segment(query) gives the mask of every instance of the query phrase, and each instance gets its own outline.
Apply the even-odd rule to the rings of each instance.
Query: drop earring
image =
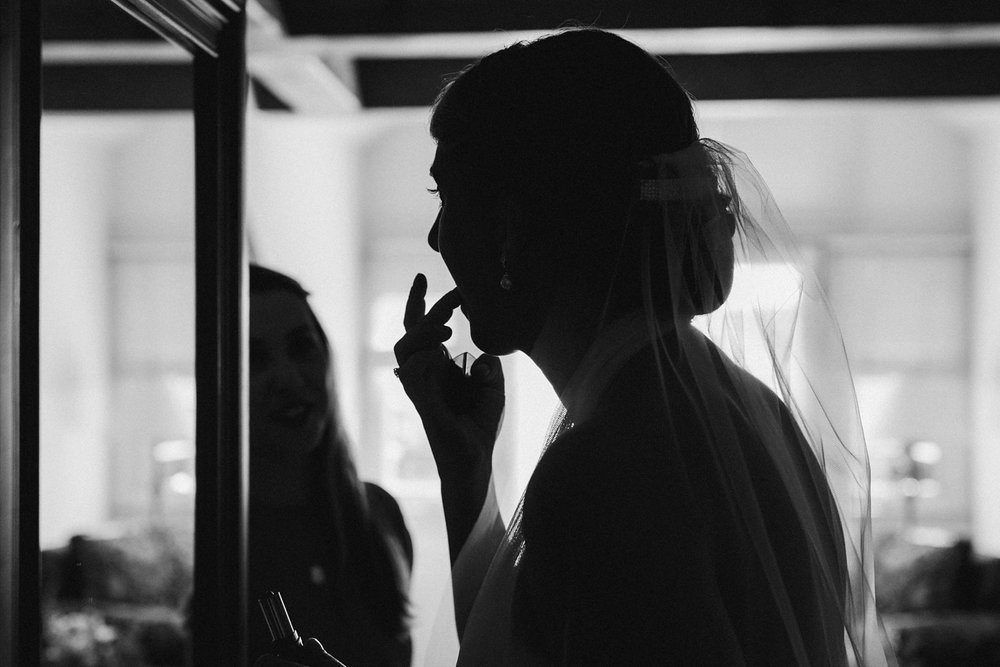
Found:
[[[503,269],[503,274],[501,278],[499,283],[501,288],[506,291],[510,291],[512,287],[512,282],[508,273],[506,265],[506,257],[505,253],[502,253],[501,258],[501,262]]]

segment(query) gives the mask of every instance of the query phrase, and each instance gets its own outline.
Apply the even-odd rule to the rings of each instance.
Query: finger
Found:
[[[461,305],[462,299],[456,287],[445,294],[435,303],[431,307],[424,317],[425,321],[431,324],[443,324],[449,320],[455,309]]]
[[[405,306],[403,322],[405,331],[410,331],[424,317],[425,307],[425,299],[427,288],[427,279],[423,274],[417,273],[411,286]]]
[[[453,332],[450,327],[442,325],[435,327],[419,327],[408,333],[396,343],[393,349],[397,362],[401,367],[416,352],[423,350],[439,348],[443,343],[451,338]]]
[[[427,379],[429,373],[434,376],[440,376],[441,373],[448,374],[453,371],[461,375],[461,370],[450,361],[447,348],[443,345],[415,350],[409,357],[398,369],[398,376],[402,380],[406,378],[420,377]]]
[[[431,346],[441,343],[452,337],[452,328],[444,324],[432,324],[422,323],[403,336],[399,341],[405,344],[411,345],[415,348]]]
[[[498,357],[487,354],[481,354],[474,362],[470,370],[471,377],[481,383],[486,384],[496,384],[498,380],[502,386],[503,380],[503,373],[501,361]]]

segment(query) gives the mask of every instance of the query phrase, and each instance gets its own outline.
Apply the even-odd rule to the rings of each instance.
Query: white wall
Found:
[[[966,233],[968,225],[967,133],[954,124],[949,105],[932,103],[829,101],[704,102],[699,105],[699,125],[703,135],[726,142],[746,152],[768,183],[778,203],[795,232],[806,237],[853,233]]]
[[[974,228],[974,280],[970,296],[975,304],[972,333],[972,358],[973,450],[970,462],[973,524],[977,541],[984,551],[1000,557],[1000,130],[996,119],[1000,114],[994,113],[989,121],[975,123],[971,126],[977,133],[977,141],[971,157],[977,167],[972,200]]]
[[[162,508],[162,472],[151,453],[157,443],[168,440],[194,441],[194,344],[195,340],[194,211],[194,126],[190,113],[149,115],[131,118],[132,130],[114,146],[109,167],[114,181],[109,255],[113,305],[114,383],[114,468],[119,471],[128,470],[130,474],[117,476],[113,488],[113,517],[145,519]]]
[[[42,127],[41,160],[41,201],[40,356],[40,540],[43,547],[60,545],[70,533],[94,529],[107,515],[109,499],[109,418],[110,392],[109,303],[107,297],[107,250],[110,183],[107,148],[102,137],[47,116]]]
[[[161,439],[193,439],[194,278],[193,251],[193,124],[189,114],[133,115],[45,114],[41,162],[42,183],[41,404],[41,537],[43,547],[58,546],[74,533],[104,534],[125,520],[150,518],[155,481],[152,448]]]
[[[367,130],[349,119],[292,117],[286,114],[259,113],[250,117],[248,124],[246,206],[248,234],[257,262],[293,276],[312,294],[311,303],[333,346],[339,395],[346,428],[354,444],[359,441],[362,404],[360,398],[363,321],[361,305],[362,251],[359,144]]]

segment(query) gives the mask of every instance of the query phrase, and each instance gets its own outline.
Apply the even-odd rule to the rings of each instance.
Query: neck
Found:
[[[639,311],[630,311],[599,326],[586,327],[571,327],[546,326],[529,355],[542,371],[566,408],[579,417],[586,413],[588,406],[603,390],[603,386],[622,363],[654,339],[678,328],[675,322],[662,320],[655,326],[657,332],[650,330],[646,315]]]
[[[581,289],[553,300],[543,326],[527,354],[543,373],[558,396],[562,395],[598,335],[601,322],[602,308],[596,303],[581,303]]]
[[[608,294],[607,280],[599,276],[590,276],[590,281],[582,285],[579,278],[562,285],[554,291],[555,296],[549,300],[544,323],[541,330],[526,352],[543,373],[558,396],[562,395],[605,325],[639,312],[641,306],[630,306],[613,294]],[[576,276],[587,275],[583,271],[567,270],[567,274]]]
[[[573,327],[564,327],[554,323],[549,323],[542,330],[527,354],[543,373],[557,395],[561,395],[582,361],[594,338],[594,330],[583,331]]]

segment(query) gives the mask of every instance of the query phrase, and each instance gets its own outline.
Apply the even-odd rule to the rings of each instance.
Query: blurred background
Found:
[[[429,108],[444,77],[494,49],[551,31],[571,19],[616,30],[667,60],[696,99],[702,134],[744,149],[767,181],[839,315],[870,452],[880,594],[899,650],[939,651],[941,623],[928,625],[929,612],[950,610],[949,649],[981,652],[1000,643],[1000,406],[1000,8],[986,1],[945,8],[928,2],[901,9],[888,3],[745,3],[739,10],[720,2],[677,3],[530,3],[262,0],[248,4],[250,92],[246,150],[246,209],[248,258],[295,276],[313,293],[312,302],[333,343],[343,413],[362,477],[379,483],[398,498],[416,544],[413,613],[417,664],[421,664],[448,586],[448,556],[434,467],[418,419],[391,372],[406,293],[417,270],[426,273],[434,295],[452,287],[443,265],[425,242],[438,202],[426,192],[434,146],[427,132]],[[107,0],[43,0],[44,66],[42,143],[41,538],[47,580],[47,664],[171,664],[190,580],[194,485],[194,146],[189,55],[142,27]],[[498,452],[517,473],[501,483],[503,507],[510,508],[538,453],[556,398],[525,357],[507,358],[508,406]],[[474,350],[460,321],[451,351]]]

